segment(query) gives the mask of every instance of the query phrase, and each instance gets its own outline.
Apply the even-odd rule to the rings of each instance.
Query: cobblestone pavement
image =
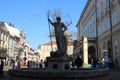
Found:
[[[109,80],[120,80],[120,69],[110,69],[109,72]]]
[[[8,70],[12,68],[11,66],[4,66],[4,75],[2,76],[0,76],[0,80],[10,80],[9,73],[8,75]],[[25,66],[22,66],[22,68],[25,68]]]
[[[109,71],[108,80],[120,80],[120,69],[110,69]],[[6,66],[4,69],[4,75],[2,76],[0,76],[0,80],[10,80],[8,73],[7,74],[8,69],[11,69],[11,67]]]

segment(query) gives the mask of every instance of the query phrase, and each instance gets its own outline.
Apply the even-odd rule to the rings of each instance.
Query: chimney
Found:
[[[9,22],[9,26],[14,27],[14,24],[10,23]]]

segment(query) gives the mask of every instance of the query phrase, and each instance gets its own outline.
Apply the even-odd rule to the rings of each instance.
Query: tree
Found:
[[[68,25],[69,27],[72,22],[69,16],[67,15],[63,16],[63,15],[62,11],[58,10],[53,10],[55,11],[50,12],[52,11],[48,11],[48,16],[50,14],[51,17],[54,22],[56,21],[56,17],[61,17],[62,19],[62,21],[64,21],[66,27],[68,28]],[[64,34],[68,40],[70,40],[72,35],[71,33],[65,32]],[[49,37],[54,37],[55,36],[55,32],[53,28],[52,29],[52,30],[50,34],[49,33]],[[69,21],[67,20],[69,17]]]

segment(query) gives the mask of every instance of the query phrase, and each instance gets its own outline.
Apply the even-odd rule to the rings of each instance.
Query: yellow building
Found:
[[[58,50],[57,49],[56,41],[52,41],[52,45],[51,46],[51,42],[47,42],[47,43],[41,45],[37,51],[40,55],[40,59],[41,59],[45,60],[47,56],[48,58],[50,56],[50,52],[53,50],[54,51]],[[68,55],[72,55],[73,53],[73,43],[72,42],[68,42],[67,53]]]

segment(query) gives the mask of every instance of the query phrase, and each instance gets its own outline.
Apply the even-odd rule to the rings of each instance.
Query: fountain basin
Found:
[[[73,69],[61,71],[62,70],[49,71],[45,69],[31,69],[23,68],[21,69],[10,69],[8,72],[10,76],[10,80],[62,80],[60,79],[65,80],[108,80],[107,78],[108,74],[108,70],[106,69]]]

